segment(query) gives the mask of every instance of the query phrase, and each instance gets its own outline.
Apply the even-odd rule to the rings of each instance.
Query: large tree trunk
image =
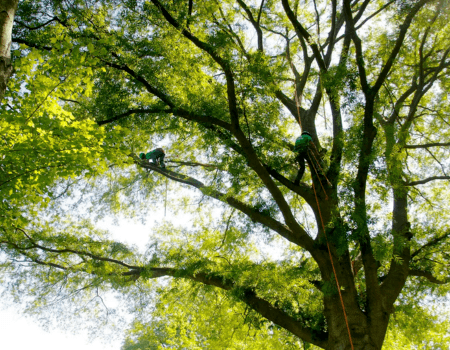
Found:
[[[12,39],[11,41],[12,30],[14,18],[18,3],[18,0],[0,0],[0,101],[3,99],[6,89],[8,81],[12,74],[13,70],[11,63],[11,57],[10,53],[11,45]]]
[[[369,317],[358,308],[354,306],[349,307],[348,302],[345,305],[354,350],[381,350],[385,336],[389,319],[389,315],[385,313],[379,317],[377,317],[373,320],[369,320]],[[325,313],[328,323],[328,330],[329,334],[327,350],[351,350],[350,342],[346,323],[344,317],[339,296],[325,297]],[[344,300],[347,300],[344,295]]]
[[[335,244],[339,239],[339,235],[345,235],[344,230],[335,225],[333,229],[327,229],[327,237],[325,237],[324,230],[319,228],[319,235],[324,237],[318,241],[323,242],[322,249],[327,250],[326,256],[329,257],[328,249],[325,242],[329,241],[330,252],[333,260],[334,270],[329,259],[325,264],[321,264],[322,280],[333,284],[336,290],[325,292],[324,299],[324,313],[327,321],[328,335],[327,350],[351,350],[348,327],[350,332],[354,350],[381,350],[386,333],[390,314],[388,309],[392,302],[383,302],[382,297],[369,301],[366,293],[357,286],[361,281],[355,280],[354,272],[352,268],[351,258],[348,249],[339,253]],[[334,213],[338,213],[337,200],[329,198],[321,201],[321,214],[318,219],[325,221],[324,227],[330,227]],[[335,278],[335,271],[337,276],[341,293],[338,293]],[[344,304],[347,322],[345,318],[341,300],[341,296]],[[368,288],[379,288],[378,281],[376,286],[369,285]],[[357,299],[363,299],[362,305]]]

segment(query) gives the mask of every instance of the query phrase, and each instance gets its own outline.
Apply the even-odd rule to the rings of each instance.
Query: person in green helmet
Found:
[[[165,169],[165,165],[164,161],[165,153],[163,149],[161,148],[157,148],[153,150],[146,154],[142,153],[139,154],[140,159],[146,159],[151,163],[155,164],[156,165],[157,165],[159,161],[161,168]]]
[[[297,153],[296,160],[299,164],[299,170],[295,179],[294,182],[295,185],[298,185],[304,174],[305,170],[305,160],[308,160],[308,150],[312,142],[312,138],[310,132],[305,131],[295,140],[294,152]]]

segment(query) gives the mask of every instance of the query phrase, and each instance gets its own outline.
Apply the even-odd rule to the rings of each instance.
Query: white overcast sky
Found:
[[[4,304],[0,301],[0,349],[3,350],[97,350],[120,350],[123,337],[119,335],[118,339],[106,342],[105,339],[98,339],[90,340],[88,335],[85,333],[72,334],[66,331],[53,328],[47,331],[40,327],[39,322],[35,319],[27,317],[19,313],[13,305],[6,309]],[[107,222],[99,227],[111,230],[115,239],[142,247],[147,243],[153,226],[150,222],[146,225],[137,224],[126,220],[121,220],[120,226],[114,226]],[[154,216],[164,220],[164,211]]]

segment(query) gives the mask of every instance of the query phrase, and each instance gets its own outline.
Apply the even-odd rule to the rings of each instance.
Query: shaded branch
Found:
[[[100,121],[96,121],[99,126],[114,122],[121,119],[134,114],[142,114],[163,113],[173,113],[173,110],[169,108],[153,107],[155,108],[145,109],[132,109],[128,111],[108,119]]]
[[[26,28],[31,31],[36,30],[42,28],[55,21],[60,22],[58,17],[54,16],[56,17],[54,17],[46,22],[36,26],[32,27],[33,26],[28,26],[27,24],[16,19],[13,21],[15,22]]]
[[[261,14],[264,2],[264,0],[262,0],[257,20],[256,21],[251,11],[248,6],[247,6],[243,0],[237,0],[238,4],[242,7],[249,18],[249,20],[256,31],[258,39],[258,51],[263,51],[263,34],[260,25],[259,26]]]
[[[403,44],[404,39],[414,17],[425,4],[435,0],[421,0],[412,8],[406,17],[404,21],[400,27],[400,32],[397,38],[396,43],[389,57],[379,75],[378,78],[373,87],[373,91],[376,92],[380,89],[388,74],[395,61],[400,50]]]
[[[434,239],[428,242],[419,248],[414,252],[411,255],[411,259],[412,259],[420,253],[427,248],[432,247],[436,245],[446,239],[450,237],[450,231],[448,231],[448,232],[441,236],[437,237]]]
[[[407,186],[412,186],[424,184],[435,180],[450,180],[450,176],[434,176],[425,179],[411,182],[404,184]]]
[[[304,340],[315,345],[325,348],[327,344],[327,334],[323,332],[313,332],[310,328],[302,326],[300,322],[280,309],[274,306],[270,303],[257,295],[254,291],[248,288],[240,288],[231,280],[217,275],[202,273],[192,274],[182,270],[167,268],[149,268],[150,278],[156,278],[165,276],[169,276],[188,279],[207,285],[214,286],[228,291],[232,289],[239,288],[238,298],[241,300],[262,316],[280,326]]]
[[[308,43],[312,50],[315,58],[319,67],[321,71],[326,71],[326,66],[320,51],[319,47],[316,43],[311,41],[311,36],[303,26],[301,25],[296,16],[290,7],[288,0],[282,0],[282,4],[286,14],[288,18],[293,26],[295,31],[299,38],[303,38]]]
[[[427,148],[432,147],[449,146],[450,146],[450,142],[447,143],[431,143],[419,145],[406,145],[402,148],[411,149]]]
[[[124,64],[120,64],[108,62],[104,61],[104,64],[118,70],[124,71],[134,78],[137,81],[144,85],[145,88],[148,92],[157,97],[168,106],[170,107],[169,111],[175,115],[181,117],[185,119],[202,123],[213,124],[217,125],[227,130],[231,129],[230,128],[230,124],[226,122],[211,116],[207,116],[197,115],[185,110],[182,108],[176,107],[169,97],[161,91],[152,86],[142,75],[140,75],[128,66]]]
[[[429,272],[416,269],[410,269],[409,272],[409,276],[425,277],[426,278],[431,282],[437,284],[443,284],[450,283],[450,277],[447,277],[442,280],[439,279],[433,276],[432,273]]]
[[[238,130],[239,128],[239,115],[237,107],[237,102],[234,79],[229,63],[220,56],[211,45],[202,41],[193,35],[190,31],[183,29],[179,23],[171,15],[159,0],[150,0],[160,11],[169,24],[180,31],[182,35],[192,42],[196,46],[200,49],[205,52],[221,67],[224,72],[227,83],[227,93],[230,116],[233,129]]]
[[[32,42],[31,41],[20,38],[13,37],[11,42],[15,42],[20,44],[24,44],[28,46],[29,47],[31,47],[39,49],[48,51],[52,51],[54,49],[51,47],[47,46]]]
[[[285,225],[267,215],[262,213],[253,207],[240,201],[233,197],[207,186],[203,183],[192,177],[166,169],[163,169],[158,166],[148,162],[140,160],[136,155],[132,154],[129,156],[134,159],[135,163],[139,166],[145,169],[153,170],[170,179],[199,189],[205,195],[226,203],[248,216],[251,220],[262,224],[273,230],[291,242],[304,248],[309,251],[314,251],[312,238],[308,235],[306,231],[302,228],[295,233]]]
[[[197,166],[206,168],[219,169],[221,168],[217,165],[212,164],[208,164],[193,162],[182,161],[172,160],[165,160],[166,163],[173,163],[182,165],[195,167]]]

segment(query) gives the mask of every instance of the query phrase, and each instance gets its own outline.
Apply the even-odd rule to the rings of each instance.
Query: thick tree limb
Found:
[[[232,197],[211,188],[210,188],[200,181],[189,176],[165,169],[163,169],[158,166],[145,161],[140,160],[136,155],[130,155],[135,161],[137,165],[145,169],[153,170],[170,179],[196,188],[202,191],[207,196],[226,203],[245,214],[252,220],[262,224],[273,230],[291,242],[295,244],[303,247],[310,252],[314,252],[313,241],[312,239],[302,227],[300,231],[295,233],[286,226],[269,216],[265,215],[256,209]]]
[[[394,242],[393,253],[389,271],[384,281],[381,286],[382,296],[387,306],[392,306],[400,293],[407,279],[411,257],[409,242],[412,237],[410,230],[410,224],[408,221],[408,203],[407,190],[403,187],[395,187],[393,191],[394,193],[394,203],[392,223],[392,233]]]
[[[318,332],[313,334],[312,330],[303,326],[296,320],[280,309],[275,307],[267,301],[257,296],[255,292],[249,289],[243,289],[239,295],[240,299],[261,315],[269,320],[282,327],[308,342],[316,345],[325,348],[327,343],[327,334],[323,332]],[[179,277],[192,280],[207,285],[211,285],[226,290],[230,290],[236,287],[234,282],[220,276],[210,275],[203,273],[189,274],[182,270],[166,268],[150,268],[149,271],[152,274],[150,278],[156,278],[166,276]]]
[[[18,0],[4,0],[0,2],[0,100],[1,102],[6,91],[7,85],[10,78],[13,73],[13,67],[11,63],[11,52],[10,54],[12,40],[11,37],[14,18],[18,3]]]
[[[232,128],[238,131],[239,127],[239,115],[237,107],[235,84],[232,72],[228,62],[218,55],[214,48],[208,44],[200,40],[187,30],[182,28],[180,24],[175,20],[159,0],[150,0],[161,12],[161,13],[168,23],[180,31],[182,35],[192,42],[196,46],[206,53],[221,67],[224,72],[227,83],[227,96]]]

